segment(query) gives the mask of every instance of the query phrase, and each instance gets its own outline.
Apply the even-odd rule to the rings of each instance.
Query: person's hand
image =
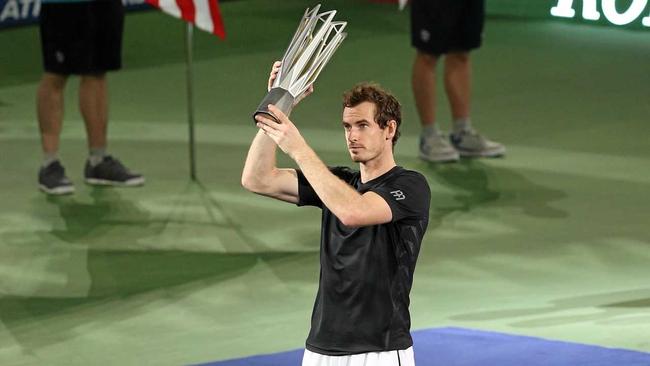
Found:
[[[314,92],[314,89],[313,84],[309,86],[309,88],[294,100],[293,105],[294,107],[304,99],[310,95]]]
[[[275,61],[272,66],[272,68],[269,77],[267,91],[270,91],[279,71],[282,64],[282,62],[280,61]]]
[[[268,109],[273,115],[277,117],[278,122],[262,114],[258,114],[255,118],[257,122],[257,126],[278,145],[282,151],[294,159],[296,155],[302,148],[306,146],[306,143],[297,128],[289,118],[278,108],[274,104],[269,104]]]
[[[270,91],[279,71],[281,67],[282,63],[281,61],[275,61],[272,67],[269,77],[267,91]],[[306,91],[299,96],[294,99],[293,103],[293,107],[300,103],[301,101],[314,92],[314,88],[312,83]]]

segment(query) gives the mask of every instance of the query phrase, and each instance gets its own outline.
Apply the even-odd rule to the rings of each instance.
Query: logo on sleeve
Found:
[[[406,197],[404,193],[400,190],[396,190],[389,192],[396,198],[394,199],[398,201],[400,200],[404,200]]]

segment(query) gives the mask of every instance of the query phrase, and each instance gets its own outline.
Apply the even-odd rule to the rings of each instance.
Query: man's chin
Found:
[[[364,160],[360,155],[354,154],[350,154],[351,158],[352,161],[357,163],[361,163],[365,162],[365,158]]]

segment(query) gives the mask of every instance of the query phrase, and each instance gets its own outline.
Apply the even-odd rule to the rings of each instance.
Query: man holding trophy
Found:
[[[282,61],[274,63],[269,80],[269,93],[255,113],[255,122],[259,130],[251,144],[242,174],[242,186],[255,193],[302,206],[315,206],[322,209],[322,221],[320,251],[320,279],[302,366],[363,365],[415,365],[410,329],[409,296],[419,249],[428,224],[430,192],[426,179],[419,173],[396,166],[392,150],[400,135],[401,107],[396,98],[377,85],[364,83],[357,85],[343,95],[343,125],[349,155],[360,166],[358,171],[343,167],[327,167],[307,143],[288,116],[291,109],[312,92],[315,78],[343,38],[341,22],[332,22],[332,12],[317,15],[317,8],[306,13]],[[275,167],[277,146],[297,163],[298,169]],[[321,22],[323,28],[334,25],[334,30],[315,30],[313,19],[322,20],[325,15],[329,21]],[[318,62],[321,52],[330,52],[323,62]]]

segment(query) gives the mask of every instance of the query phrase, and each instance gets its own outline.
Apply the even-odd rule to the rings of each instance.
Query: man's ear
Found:
[[[396,133],[397,126],[397,122],[394,120],[389,120],[386,127],[388,132],[388,137],[387,135],[386,140],[392,140]]]

